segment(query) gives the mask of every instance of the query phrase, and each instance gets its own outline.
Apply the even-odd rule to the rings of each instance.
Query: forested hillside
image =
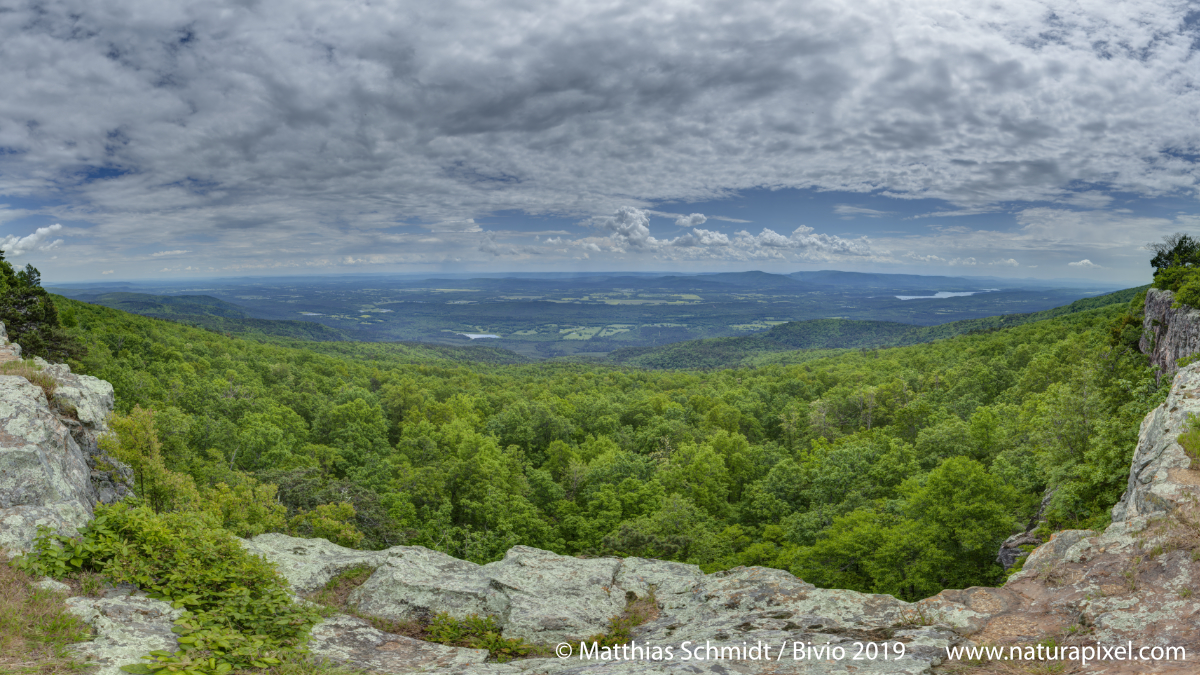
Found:
[[[495,560],[516,543],[567,553],[636,555],[694,562],[710,570],[751,563],[787,569],[818,585],[884,592],[912,600],[945,588],[994,583],[1003,572],[994,562],[997,544],[1032,518],[1047,488],[1055,488],[1047,517],[1051,528],[1099,525],[1123,490],[1139,421],[1163,396],[1142,355],[1111,335],[1141,307],[1139,296],[1131,301],[1016,327],[901,348],[803,354],[804,363],[715,371],[654,371],[577,363],[507,364],[471,361],[468,352],[403,345],[256,342],[56,297],[68,333],[87,347],[75,366],[114,384],[119,412],[117,453],[136,457],[144,496],[168,511],[190,494],[217,506],[228,528],[244,535],[285,528],[367,548],[416,543],[476,561]],[[277,497],[289,509],[285,519],[274,505]]]

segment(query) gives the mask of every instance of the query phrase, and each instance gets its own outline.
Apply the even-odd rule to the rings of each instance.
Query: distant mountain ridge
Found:
[[[353,340],[344,331],[317,323],[293,320],[270,320],[252,318],[241,306],[207,295],[188,295],[168,296],[129,292],[113,292],[93,295],[74,295],[74,299],[148,317],[168,320],[223,333],[238,334],[246,337],[273,336],[318,342]]]

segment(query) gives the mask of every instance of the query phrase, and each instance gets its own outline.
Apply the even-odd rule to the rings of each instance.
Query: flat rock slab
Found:
[[[485,565],[479,570],[491,586],[504,594],[508,601],[508,610],[504,620],[504,633],[508,635],[552,643],[602,632],[612,617],[622,612],[627,604],[626,591],[615,582],[623,561],[613,558],[578,559],[519,545],[510,550],[503,560]]]
[[[263,557],[275,564],[277,570],[291,585],[293,592],[304,593],[319,589],[340,573],[359,566],[377,567],[383,564],[390,555],[390,551],[361,551],[340,546],[323,539],[302,539],[278,533],[268,533],[240,542],[249,552]]]
[[[396,547],[387,550],[388,556],[370,579],[352,593],[347,600],[361,612],[393,620],[427,619],[442,611],[459,618],[474,614],[482,616],[495,615],[503,626],[509,615],[510,600],[499,584],[494,584],[482,566],[421,547]]]
[[[119,670],[124,665],[147,663],[140,658],[153,650],[175,651],[179,647],[172,629],[176,619],[184,612],[180,609],[174,609],[166,602],[138,596],[103,598],[73,597],[66,599],[68,610],[80,617],[91,626],[96,636],[93,641],[70,646],[71,651],[80,658],[101,667],[93,675],[128,675]]]
[[[313,656],[328,659],[357,668],[386,673],[427,672],[432,671],[441,672],[474,664],[483,664],[489,653],[485,650],[451,647],[378,631],[364,620],[345,615],[337,615],[322,622],[313,628],[309,649]]]

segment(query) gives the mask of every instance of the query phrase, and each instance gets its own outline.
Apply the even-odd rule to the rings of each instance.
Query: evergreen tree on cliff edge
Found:
[[[10,340],[21,345],[22,355],[27,357],[40,356],[52,362],[63,362],[69,357],[77,358],[83,352],[83,347],[68,336],[62,328],[57,310],[49,294],[40,284],[40,272],[30,264],[18,271],[4,258],[4,252],[0,249],[0,320],[4,325]]]

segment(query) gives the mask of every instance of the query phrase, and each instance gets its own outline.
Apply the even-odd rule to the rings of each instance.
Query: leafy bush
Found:
[[[210,514],[196,511],[157,513],[145,505],[126,502],[97,508],[97,517],[74,539],[44,532],[37,538],[33,552],[13,562],[27,573],[61,577],[78,569],[99,572],[114,583],[132,583],[154,597],[186,610],[176,623],[180,652],[155,652],[145,657],[150,663],[125,668],[131,673],[184,672],[200,675],[217,675],[236,669],[269,667],[302,650],[310,629],[320,618],[317,610],[293,604],[286,583],[266,560],[248,553]]]
[[[1130,301],[1128,311],[1116,319],[1109,327],[1109,345],[1124,347],[1132,351],[1138,351],[1143,330],[1145,301],[1147,293],[1143,290]]]
[[[333,543],[352,548],[357,547],[365,536],[354,526],[355,510],[351,504],[345,502],[337,504],[320,504],[311,511],[302,512],[288,522],[289,532],[294,536],[323,538]]]
[[[473,614],[461,619],[457,619],[445,613],[439,613],[431,621],[427,628],[427,640],[451,646],[457,646],[488,650],[491,656],[501,663],[540,653],[541,649],[518,638],[503,638],[493,616],[481,617]]]
[[[110,456],[130,466],[134,475],[136,493],[156,512],[194,508],[199,501],[199,494],[191,477],[171,471],[165,467],[154,423],[154,411],[135,406],[128,415],[114,414],[109,418],[110,433],[100,437],[99,448]]]
[[[1183,305],[1195,307],[1200,307],[1200,267],[1182,266],[1175,266],[1162,269],[1156,273],[1152,286],[1157,289],[1171,291],[1175,294],[1172,306],[1177,308]]]
[[[1189,414],[1187,418],[1187,431],[1179,435],[1177,441],[1183,448],[1186,454],[1195,462],[1200,462],[1200,423],[1194,414]]]
[[[201,509],[211,513],[219,519],[225,529],[237,536],[247,538],[268,532],[276,532],[284,530],[286,508],[278,503],[276,497],[276,486],[269,484],[261,484],[252,478],[248,478],[232,487],[224,483],[219,483],[201,494]]]

